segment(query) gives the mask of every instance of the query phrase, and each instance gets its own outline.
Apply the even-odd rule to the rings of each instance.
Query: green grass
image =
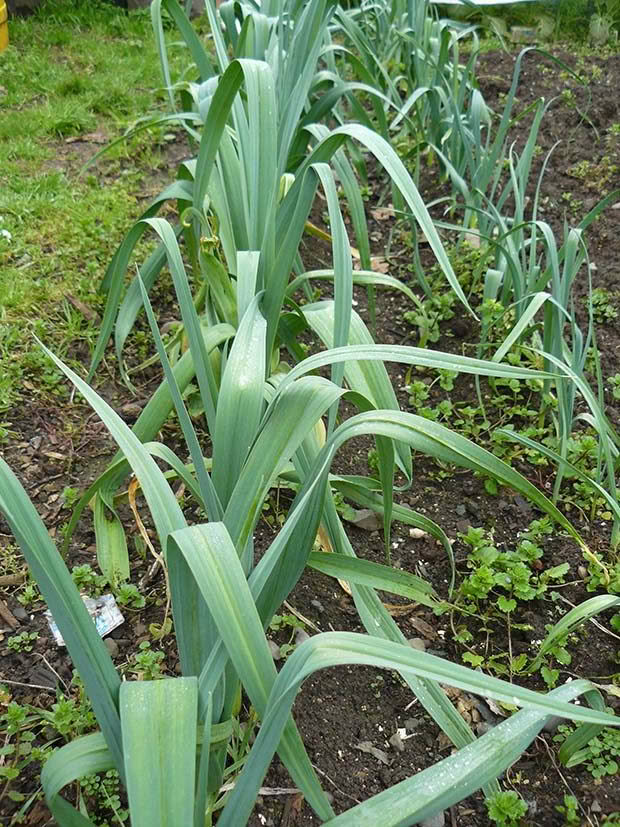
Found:
[[[10,20],[10,46],[0,57],[2,117],[0,121],[0,413],[15,405],[29,376],[52,391],[61,379],[33,342],[31,334],[36,333],[56,351],[70,358],[87,355],[95,333],[94,325],[67,301],[68,294],[98,311],[101,302],[95,291],[116,246],[141,209],[145,178],[150,179],[163,161],[166,142],[162,129],[143,132],[115,148],[80,177],[81,166],[108,141],[118,137],[140,117],[165,101],[157,55],[154,46],[148,10],[128,14],[111,4],[84,1],[73,4],[47,2],[34,17]]]

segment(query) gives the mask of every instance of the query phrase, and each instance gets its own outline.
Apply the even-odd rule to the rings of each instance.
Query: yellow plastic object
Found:
[[[0,52],[1,52],[8,47],[9,40],[8,33],[8,13],[5,0],[0,0]]]

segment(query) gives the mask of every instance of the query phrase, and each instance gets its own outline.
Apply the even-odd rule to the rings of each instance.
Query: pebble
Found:
[[[119,652],[119,647],[116,641],[112,638],[106,638],[104,641],[104,645],[105,645],[111,657],[116,657]]]
[[[466,501],[465,505],[468,513],[474,518],[478,520],[481,519],[480,510],[480,504],[471,499]]]
[[[565,720],[561,717],[552,715],[548,718],[543,727],[543,730],[551,734],[555,733],[559,725]]]
[[[413,638],[407,640],[408,645],[412,648],[423,652],[426,651],[426,644],[424,640],[418,637]]]
[[[457,515],[461,516],[465,516],[466,512],[466,506],[462,504],[456,506],[455,511]]]
[[[324,612],[324,608],[322,603],[318,600],[316,599],[311,601],[311,605],[320,613]]]
[[[477,736],[481,736],[493,729],[493,725],[485,721],[481,721],[476,724],[475,730],[476,729]]]
[[[419,822],[420,827],[444,827],[445,823],[445,816],[444,811],[440,811],[434,815],[429,818],[423,820]]]
[[[25,622],[28,621],[28,614],[25,609],[21,606],[17,606],[11,610],[14,617],[21,622]]]
[[[295,641],[296,645],[300,645],[310,638],[310,636],[304,629],[298,628],[295,631]]]
[[[274,661],[280,660],[281,658],[280,646],[274,641],[268,639],[268,644]]]

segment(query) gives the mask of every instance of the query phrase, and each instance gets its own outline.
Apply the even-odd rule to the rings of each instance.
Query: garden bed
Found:
[[[449,755],[451,746],[396,674],[358,667],[340,667],[319,673],[304,684],[293,712],[311,759],[338,813]],[[553,53],[587,80],[582,87],[550,60],[533,52],[526,57],[518,93],[520,109],[540,96],[556,99],[541,124],[539,166],[558,139],[542,184],[541,218],[559,232],[565,220],[575,224],[609,191],[620,184],[620,111],[615,90],[620,87],[620,56],[574,55],[559,47]],[[58,545],[70,514],[71,489],[82,490],[104,469],[116,449],[105,428],[79,398],[54,400],[41,393],[33,378],[32,396],[2,415],[8,429],[1,455],[18,475]],[[575,542],[556,532],[542,541],[541,569],[569,563],[564,582],[553,588],[561,597],[530,600],[521,613],[521,622],[532,628],[510,631],[495,618],[486,623],[456,614],[438,616],[420,605],[400,605],[386,594],[396,621],[413,645],[460,663],[467,649],[488,657],[529,650],[563,609],[587,599],[582,555]],[[460,537],[472,527],[492,531],[499,549],[515,548],[519,535],[539,514],[521,498],[506,488],[490,495],[482,478],[414,456],[414,485],[396,498],[438,522],[454,542],[458,583],[468,575],[466,545]],[[51,638],[41,602],[21,605],[23,567],[19,553],[6,551],[12,540],[5,522],[0,522],[5,574],[0,596],[10,615],[2,618],[2,675],[13,701],[50,711],[58,690],[67,691],[72,678],[72,662]],[[516,789],[528,804],[527,824],[562,825],[568,823],[560,811],[565,795],[574,795],[580,804],[579,823],[604,824],[606,815],[620,811],[617,777],[594,778],[584,765],[568,770],[557,762],[556,730],[551,725],[505,775],[506,789]],[[142,560],[132,553],[132,579],[147,600],[146,609],[123,608],[126,621],[107,638],[116,665],[130,674],[176,674],[178,660],[172,635],[156,641],[149,626],[164,620],[165,589],[161,569],[152,573],[152,559],[147,552]],[[613,204],[586,232],[594,283],[607,302],[596,331],[605,381],[620,371],[620,319],[610,311],[620,308],[620,204]],[[332,579],[308,570],[289,598],[282,625],[270,634],[276,646],[296,642],[295,616],[307,635],[317,630],[363,631],[350,596]],[[598,617],[600,624],[586,623],[569,642],[570,664],[559,666],[559,682],[585,676],[603,685],[618,681],[617,636],[611,635],[607,617]],[[297,827],[320,823],[293,787],[284,768],[276,761],[270,770],[250,823],[271,827]],[[443,550],[430,536],[412,537],[407,526],[393,524],[391,564],[429,579],[441,598],[447,598],[450,569]],[[98,391],[130,425],[158,380],[154,369],[140,380],[137,398],[125,390],[110,360],[95,382]],[[376,342],[417,344],[417,329],[402,318],[409,306],[401,294],[378,291]],[[510,84],[516,56],[493,50],[481,56],[479,83],[490,106],[499,105]],[[441,322],[438,349],[475,356],[477,326],[455,305],[455,318]],[[378,197],[385,206],[385,180],[373,178],[367,212],[374,255],[382,258],[395,220],[377,206]],[[569,514],[591,549],[609,560],[610,522],[596,509],[592,520],[573,502]],[[459,711],[480,735],[508,712],[458,690],[448,690]],[[490,824],[481,793],[459,803],[431,824],[474,826]],[[347,524],[357,556],[384,563],[383,535],[371,521],[366,529]],[[94,538],[88,516],[83,518],[70,546],[68,565],[96,565]],[[289,501],[286,490],[273,496],[257,531],[257,553],[270,542]],[[478,404],[472,380],[462,374],[449,392],[434,385],[426,403]],[[336,473],[367,473],[370,442],[349,443],[337,460]],[[530,465],[523,457],[516,466],[547,494],[552,486],[552,468]],[[392,239],[390,273],[408,281],[410,250]],[[322,266],[330,251],[313,240],[301,251],[307,270]],[[403,410],[411,410],[404,367],[391,366],[390,374]],[[75,155],[82,163],[86,147],[63,143],[56,164],[75,170]],[[422,177],[419,188],[427,202],[442,191],[436,166]],[[34,762],[14,789],[28,798],[39,787]],[[23,823],[34,825],[50,823],[42,801],[30,808]],[[466,646],[455,640],[452,624],[468,626],[475,639]],[[355,289],[356,310],[368,320],[365,290]],[[514,679],[537,690],[546,688],[540,674]],[[3,800],[2,823],[11,824],[12,810],[23,805]],[[609,386],[607,414],[616,425],[620,417]],[[94,723],[75,715],[70,724],[72,735]],[[131,538],[139,535],[128,507],[122,511]],[[19,647],[7,648],[9,636],[35,635]],[[89,354],[80,346],[70,355],[87,366]],[[162,652],[164,657],[136,658],[143,643],[147,652]],[[160,306],[174,312],[170,298],[162,288]],[[588,293],[585,282],[576,288],[579,301]],[[175,164],[183,145],[170,144]],[[499,421],[505,413],[491,406],[489,413]],[[618,698],[608,694],[607,704],[618,709]],[[171,427],[165,435],[174,441],[178,436]],[[40,730],[37,745],[45,742],[45,730]]]

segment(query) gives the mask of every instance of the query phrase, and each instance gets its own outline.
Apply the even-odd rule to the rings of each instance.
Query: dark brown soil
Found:
[[[449,755],[450,746],[398,676],[365,668],[342,667],[318,674],[304,684],[293,712],[311,758],[338,813]],[[586,57],[580,62],[562,49],[554,54],[589,80],[582,88],[546,58],[532,52],[525,58],[519,93],[518,112],[539,96],[554,100],[540,130],[538,166],[558,139],[543,182],[544,220],[560,233],[565,219],[576,224],[604,193],[620,186],[620,57]],[[115,449],[102,424],[81,401],[56,403],[37,397],[2,416],[16,436],[2,445],[2,455],[20,477],[54,539],[60,544],[63,524],[71,517],[61,495],[68,485],[82,490],[106,465]],[[465,472],[438,479],[436,464],[416,456],[414,486],[400,499],[438,522],[452,539],[471,525],[494,529],[496,541],[509,545],[537,513],[509,490],[489,496],[482,481]],[[620,810],[617,778],[597,784],[582,766],[569,771],[557,765],[551,733],[544,732],[505,776],[506,789],[516,789],[530,805],[525,825],[563,825],[563,817],[556,809],[565,794],[575,794],[583,808],[584,823],[602,824],[606,814]],[[47,709],[71,678],[71,660],[52,641],[41,607],[26,613],[15,598],[15,585],[0,587],[0,597],[18,621],[18,629],[9,631],[2,620],[0,679],[9,684],[14,700]],[[287,602],[320,630],[363,631],[352,602],[335,580],[307,571]],[[319,822],[296,794],[272,795],[271,790],[293,786],[277,759],[264,782],[266,787],[250,823],[258,827],[304,827]],[[590,623],[571,646],[572,661],[559,678],[594,677],[607,684],[617,672],[617,640]],[[394,526],[392,564],[429,578],[440,596],[446,598],[450,567],[438,546],[428,538],[413,539],[405,527]],[[596,264],[595,286],[620,291],[620,205],[605,212],[586,233],[591,260]],[[423,639],[427,651],[460,661],[464,649],[453,641],[449,619],[415,605],[396,618],[406,637]],[[145,591],[159,600],[143,612],[126,611],[126,623],[112,634],[115,662],[121,667],[148,636],[148,624],[163,620],[161,573],[157,573]],[[575,605],[589,597],[578,569],[584,563],[576,544],[557,534],[544,545],[544,565],[571,564],[561,596]],[[415,330],[401,320],[406,306],[400,294],[379,293],[377,341],[415,344]],[[516,55],[495,52],[483,55],[479,67],[480,85],[490,106],[498,106],[509,86]],[[605,378],[620,371],[620,318],[598,328],[598,341]],[[439,348],[471,354],[477,329],[458,312],[456,320],[445,324]],[[467,827],[490,824],[480,793],[445,812],[445,824]],[[113,376],[100,371],[99,391],[132,424],[140,407]],[[459,710],[479,733],[498,720],[486,704],[463,693],[448,691]],[[533,629],[513,644],[527,651],[531,639],[544,637],[544,625],[557,617],[554,603],[534,600],[526,616]],[[383,562],[383,540],[379,532],[350,527],[350,536],[358,556]],[[71,546],[68,564],[95,563],[92,527],[85,516]],[[608,555],[610,529],[604,520],[579,525],[593,550]],[[342,472],[367,473],[367,443],[359,442],[338,459]],[[374,255],[382,255],[394,219],[373,217],[371,203],[368,211]],[[31,653],[12,653],[6,646],[7,635],[26,630],[40,633]],[[174,675],[177,660],[173,641],[169,636],[158,646],[166,651],[165,671]],[[409,406],[403,369],[390,368],[403,408]],[[507,635],[498,627],[489,641],[489,654],[507,649]],[[325,256],[325,251],[312,242],[303,255],[309,269]],[[41,802],[23,823],[38,825],[51,823]],[[425,198],[436,196],[439,183],[434,173],[420,185]],[[465,547],[457,540],[454,548],[459,576],[465,575]],[[456,392],[460,399],[474,398],[472,384],[461,376]],[[402,726],[413,736],[404,740],[402,752],[388,741]],[[134,583],[146,573],[151,561],[132,560]],[[526,465],[521,470],[546,491],[550,482]],[[272,531],[266,521],[259,530],[257,548],[265,547]],[[13,541],[4,522],[0,520],[0,547],[6,549]],[[593,167],[585,178],[575,177],[575,166],[587,160]],[[364,291],[356,291],[357,309],[367,319]],[[359,748],[368,744],[381,751],[382,759]],[[68,155],[74,144],[65,147],[67,165],[75,169],[75,158]],[[11,809],[0,814],[2,824],[11,824]],[[614,422],[619,421],[610,396],[608,413]],[[518,151],[523,132],[516,128],[514,135]],[[544,689],[540,679],[531,679],[528,686]],[[148,399],[148,383],[138,396]],[[127,530],[136,533],[130,514]],[[404,253],[394,262],[407,265]],[[375,180],[375,197],[383,184]]]

